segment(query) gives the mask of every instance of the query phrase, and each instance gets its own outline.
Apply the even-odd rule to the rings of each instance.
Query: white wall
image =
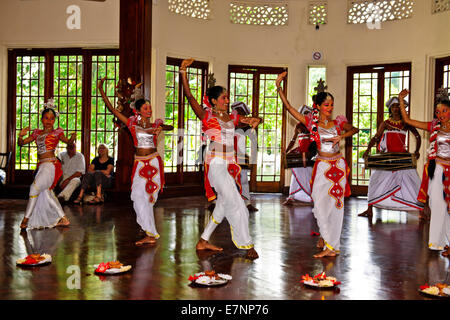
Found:
[[[80,0],[0,0],[0,75],[1,79],[0,94],[0,122],[1,126],[0,143],[0,149],[3,153],[7,147],[6,141],[7,75],[7,66],[8,48],[38,48],[79,47],[106,48],[113,47],[118,48],[119,42],[119,0],[108,0],[104,2],[92,2]],[[65,22],[70,16],[65,10],[71,5],[76,5],[80,8],[81,16],[80,29],[68,29]]]
[[[282,27],[265,27],[230,24],[228,14],[228,0],[211,0],[212,17],[209,21],[198,20],[168,12],[167,1],[157,0],[153,6],[153,65],[152,100],[157,117],[162,117],[165,97],[165,62],[167,56],[184,58],[190,57],[209,62],[218,84],[226,84],[228,64],[243,64],[265,66],[281,66],[289,68],[288,89],[288,98],[294,106],[303,104],[306,100],[306,71],[308,65],[318,64],[327,66],[327,86],[335,97],[335,114],[345,114],[346,66],[381,63],[412,62],[412,117],[427,120],[432,118],[433,70],[435,58],[450,55],[450,43],[446,34],[450,28],[450,12],[431,15],[431,1],[425,0],[416,1],[413,17],[407,20],[382,23],[380,30],[369,30],[366,25],[347,25],[346,20],[347,0],[328,0],[328,24],[321,26],[319,30],[307,23],[307,0],[289,0],[289,25]],[[0,115],[1,131],[0,150],[6,150],[6,72],[7,48],[24,47],[57,47],[74,46],[117,47],[119,40],[119,0],[108,0],[104,3],[75,0],[9,0],[0,3],[0,72],[2,83],[0,90],[1,111]],[[80,30],[67,30],[65,9],[72,3],[81,7],[82,19]],[[324,59],[314,63],[312,56],[313,51],[321,51]],[[290,119],[286,138],[291,139],[294,120]],[[421,152],[423,161],[427,144],[425,140]],[[288,173],[285,184],[289,184],[290,175]],[[422,161],[418,167],[421,174]]]

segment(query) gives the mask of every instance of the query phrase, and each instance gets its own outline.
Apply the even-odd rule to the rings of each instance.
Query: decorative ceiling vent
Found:
[[[433,14],[442,12],[446,11],[450,11],[450,0],[432,0],[432,12]]]
[[[328,2],[326,1],[310,1],[309,4],[309,18],[308,23],[312,25],[325,24],[328,22]]]
[[[232,23],[237,24],[257,25],[264,26],[284,26],[288,25],[288,6],[287,2],[279,1],[260,2],[250,1],[230,1],[230,19]]]
[[[171,12],[182,15],[188,16],[194,18],[206,20],[210,18],[210,9],[209,0],[168,0],[168,7]]]
[[[356,24],[372,22],[380,22],[405,19],[412,17],[413,11],[414,1],[404,0],[380,0],[376,1],[360,0],[348,0],[348,18],[347,22],[350,24]]]

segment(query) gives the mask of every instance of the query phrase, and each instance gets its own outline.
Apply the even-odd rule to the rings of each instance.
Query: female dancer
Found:
[[[415,168],[392,171],[372,169],[368,189],[368,209],[358,215],[365,217],[372,218],[373,212],[373,206],[384,209],[399,210],[423,210],[423,205],[417,199],[420,187],[420,178]],[[381,123],[376,134],[370,141],[366,150],[363,155],[363,158],[368,157],[370,150],[375,143],[379,142],[377,149],[380,152],[400,152],[404,153],[408,152],[406,144],[406,139],[408,130],[412,132],[416,139],[416,146],[415,153],[417,160],[419,157],[419,151],[421,144],[421,137],[415,128],[408,125],[403,121],[400,111],[399,102],[397,97],[393,97],[386,102],[389,112],[389,118]]]
[[[312,114],[305,116],[300,113],[290,105],[280,85],[287,72],[282,72],[276,80],[277,89],[285,107],[291,115],[307,127],[316,143],[318,153],[313,170],[311,182],[311,197],[314,203],[313,212],[317,220],[321,236],[317,246],[323,250],[314,256],[316,258],[339,255],[340,240],[344,211],[344,196],[350,196],[350,188],[347,181],[347,177],[349,170],[346,162],[339,149],[339,141],[358,133],[359,129],[352,126],[343,115],[332,120],[332,112],[334,108],[334,98],[330,93],[321,92],[316,95]],[[326,189],[328,196],[324,196]]]
[[[311,165],[307,166],[307,161],[309,161],[316,155],[316,147],[314,143],[311,143],[311,135],[306,127],[299,121],[296,126],[294,135],[286,150],[286,154],[292,153],[299,157],[303,157],[303,166],[292,168],[292,174],[289,192],[289,196],[282,205],[292,205],[295,200],[305,203],[310,204],[312,203],[311,194],[311,188],[310,181],[311,179],[313,166]],[[311,107],[305,106],[300,107],[299,112],[305,116],[313,111]],[[298,141],[298,147],[290,152],[296,143]]]
[[[27,138],[22,139],[30,129],[29,127],[24,128],[19,132],[18,143],[20,147],[36,140],[38,157],[39,161],[36,170],[35,178],[30,188],[29,199],[24,217],[20,226],[21,229],[48,228],[59,226],[68,226],[70,223],[54,193],[53,189],[62,175],[62,170],[60,161],[55,157],[55,151],[60,140],[67,144],[73,144],[76,137],[76,132],[72,133],[70,139],[65,136],[62,128],[54,129],[55,121],[59,114],[54,108],[53,99],[50,99],[44,106],[41,116],[41,122],[43,125],[44,129],[36,129]]]
[[[447,93],[439,95],[435,109],[435,116],[434,120],[430,122],[426,122],[410,119],[405,109],[405,104],[403,100],[410,92],[404,88],[399,94],[400,108],[403,119],[407,124],[426,131],[430,132],[430,146],[428,150],[428,161],[425,165],[422,179],[422,183],[418,198],[419,201],[425,202],[428,195],[431,212],[428,247],[432,250],[444,250],[441,255],[446,256],[450,255],[449,243],[450,239],[450,188],[450,101]]]
[[[236,187],[235,182],[231,174],[237,178],[240,174],[240,168],[236,161],[234,151],[234,139],[235,127],[240,123],[249,124],[253,129],[261,122],[261,118],[242,117],[235,111],[228,113],[229,98],[226,89],[220,86],[215,86],[208,89],[207,95],[211,108],[204,109],[195,99],[190,90],[186,70],[194,62],[193,58],[182,62],[180,70],[184,92],[194,112],[202,122],[204,132],[211,142],[205,158],[205,188],[210,184],[215,190],[217,194],[217,201],[211,218],[196,246],[196,250],[210,250],[219,251],[223,249],[207,242],[217,225],[221,223],[224,217],[230,223],[232,239],[237,248],[247,250],[247,257],[255,260],[258,256],[251,239],[248,225],[249,213],[244,201]]]
[[[132,175],[131,198],[137,218],[137,222],[147,235],[135,243],[137,245],[150,244],[154,244],[160,236],[157,231],[155,223],[153,207],[157,199],[159,191],[164,187],[164,177],[163,162],[157,151],[157,138],[162,130],[168,131],[173,129],[174,126],[164,125],[161,119],[157,119],[155,123],[151,123],[152,108],[149,100],[146,100],[135,88],[135,101],[130,106],[136,114],[128,118],[119,111],[113,107],[105,93],[103,88],[104,78],[99,80],[98,87],[100,93],[109,111],[128,127],[132,135],[136,150],[133,171]]]

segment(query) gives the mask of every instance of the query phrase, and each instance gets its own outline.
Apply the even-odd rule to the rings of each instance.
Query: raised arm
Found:
[[[414,154],[416,155],[416,159],[419,159],[420,155],[419,151],[421,146],[421,137],[416,128],[410,126],[409,129],[414,136],[415,136],[416,140],[416,146]]]
[[[120,121],[126,125],[128,121],[128,118],[115,108],[114,108],[109,99],[105,93],[103,88],[103,84],[105,81],[106,77],[105,77],[98,81],[98,89],[108,110],[116,116]]]
[[[162,129],[162,131],[172,131],[174,128],[174,126],[170,125],[169,125],[164,124],[160,125]]]
[[[187,59],[182,61],[180,69],[180,74],[181,74],[183,90],[186,97],[194,112],[201,121],[204,118],[205,114],[203,107],[199,104],[191,93],[187,77],[187,67],[189,67],[194,61],[194,59]]]
[[[70,137],[69,140],[63,133],[60,137],[60,140],[65,143],[69,145],[73,144],[76,138],[76,134],[77,133],[73,132]]]
[[[416,128],[424,130],[428,130],[428,122],[418,121],[419,120],[410,119],[405,109],[404,99],[410,92],[409,90],[405,89],[404,89],[399,93],[398,97],[400,104],[400,109],[402,116],[404,122],[409,125]]]
[[[286,77],[288,71],[284,71],[286,72],[281,73],[276,80],[276,83],[277,91],[279,94],[284,106],[291,115],[296,119],[305,125],[306,125],[306,121],[305,117],[294,108],[291,106],[285,95],[285,94],[282,89],[281,84],[282,80]]]
[[[33,135],[31,135],[24,139],[23,138],[27,133],[30,129],[29,127],[25,127],[27,128],[23,128],[19,133],[18,142],[18,146],[20,146],[20,147],[29,143],[33,141],[34,140],[32,136]]]

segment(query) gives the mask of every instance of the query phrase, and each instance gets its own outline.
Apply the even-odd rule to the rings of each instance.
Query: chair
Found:
[[[6,175],[8,171],[8,167],[10,162],[11,154],[12,154],[9,150],[8,152],[0,153],[0,193],[3,193],[4,184],[6,183]]]

